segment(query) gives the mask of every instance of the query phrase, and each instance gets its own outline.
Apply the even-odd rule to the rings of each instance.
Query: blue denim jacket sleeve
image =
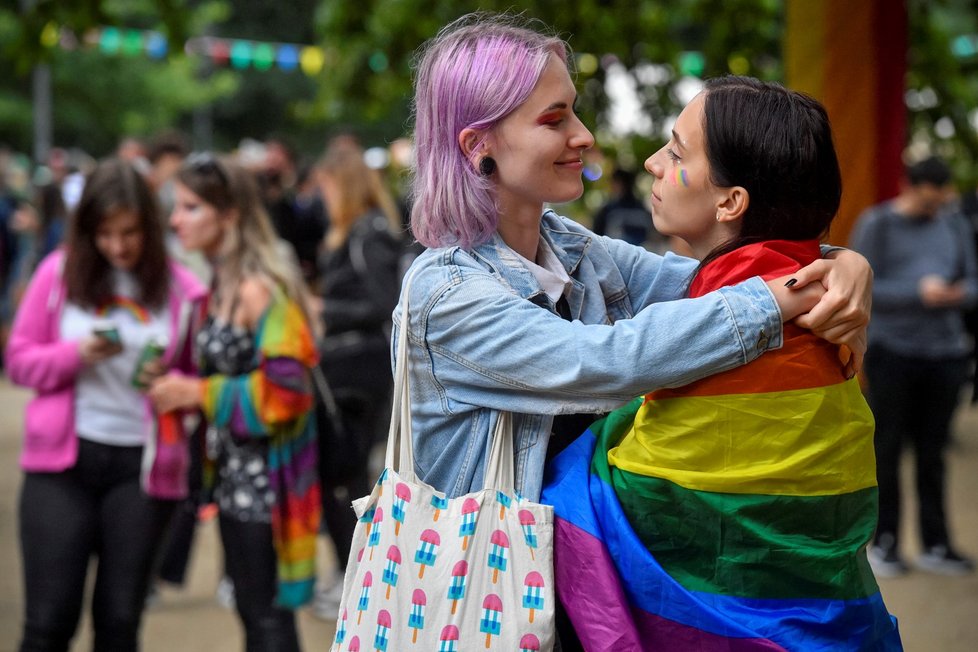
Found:
[[[562,235],[554,239],[555,251],[572,259],[574,322],[556,316],[546,296],[533,292],[520,265],[499,246],[469,253],[456,248],[430,250],[417,259],[407,277],[410,283],[410,378],[416,466],[421,477],[451,496],[480,488],[489,435],[500,410],[514,412],[517,489],[531,500],[538,496],[552,414],[608,411],[651,389],[681,385],[745,363],[781,344],[781,314],[767,286],[759,278],[694,299],[679,299],[696,263],[675,255],[658,256],[636,247],[589,234],[579,259],[560,249]],[[394,312],[395,328],[400,329],[400,307]]]

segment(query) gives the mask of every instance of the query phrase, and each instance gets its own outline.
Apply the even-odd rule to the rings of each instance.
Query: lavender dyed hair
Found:
[[[550,53],[554,53],[570,67],[570,50],[565,40],[536,31],[540,24],[515,15],[478,12],[464,16],[445,27],[419,51],[414,104],[416,158],[412,183],[413,204],[411,220],[413,234],[418,241],[429,247],[458,245],[467,250],[486,242],[496,230],[499,218],[492,180],[482,176],[463,151],[458,141],[459,134],[468,127],[480,132],[483,138],[501,121],[527,100],[547,65]]]

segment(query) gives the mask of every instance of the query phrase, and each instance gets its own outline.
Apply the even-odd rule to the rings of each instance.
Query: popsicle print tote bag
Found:
[[[552,507],[528,501],[515,493],[511,414],[502,413],[495,428],[486,473],[486,489],[450,499],[418,479],[414,472],[407,364],[408,305],[404,300],[398,343],[393,406],[384,470],[370,494],[352,503],[358,519],[346,573],[332,652],[408,652],[412,650],[439,652],[470,652],[478,650],[545,651],[554,647],[554,600],[552,546]]]

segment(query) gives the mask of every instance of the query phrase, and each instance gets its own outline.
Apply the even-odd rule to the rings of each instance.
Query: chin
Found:
[[[583,194],[583,183],[573,189],[569,189],[565,192],[555,193],[553,197],[547,200],[547,203],[558,204],[568,203],[579,199]]]

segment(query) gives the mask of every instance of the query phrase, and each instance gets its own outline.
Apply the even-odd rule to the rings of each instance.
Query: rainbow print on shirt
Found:
[[[147,325],[150,321],[151,317],[148,309],[133,299],[125,296],[115,295],[109,300],[101,304],[96,310],[96,315],[101,318],[106,318],[114,313],[121,312],[129,315],[138,323]]]

